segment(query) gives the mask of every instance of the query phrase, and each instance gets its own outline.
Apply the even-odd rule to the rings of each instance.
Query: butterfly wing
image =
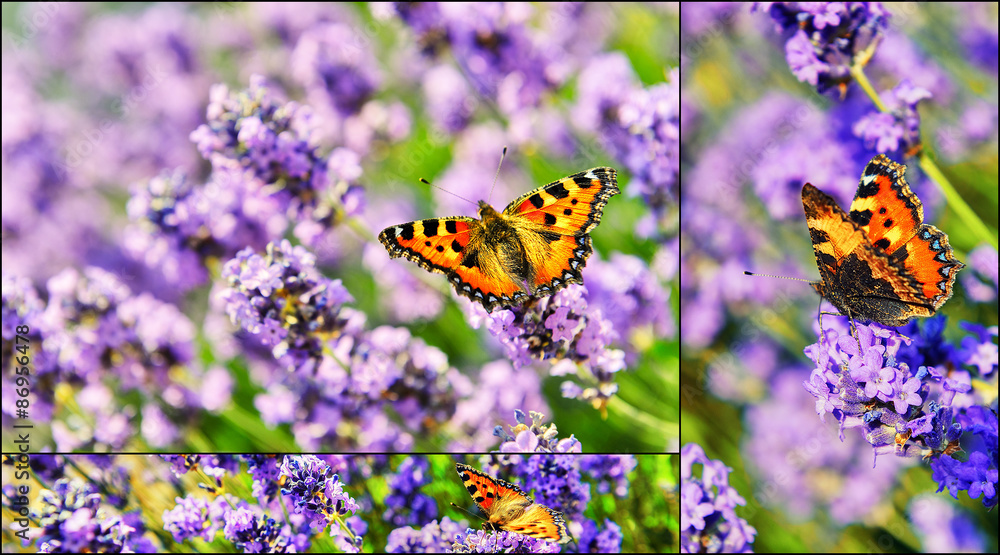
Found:
[[[526,297],[517,284],[504,276],[490,275],[484,272],[478,259],[485,231],[480,221],[466,216],[420,220],[387,228],[380,233],[379,239],[392,257],[405,257],[428,271],[445,274],[458,293],[481,302],[490,311],[495,304],[510,304],[521,300]]]
[[[893,326],[902,325],[913,316],[931,316],[936,308],[923,294],[922,286],[900,261],[888,255],[880,248],[875,247],[861,227],[838,206],[835,200],[807,183],[803,188],[802,199],[812,242],[822,280],[813,287],[842,312],[851,316]]]
[[[491,524],[498,528],[557,543],[565,543],[571,539],[562,514],[545,506],[534,504],[532,498],[515,485],[500,479],[494,478],[468,465],[457,463],[456,470],[473,499],[488,517]]]
[[[542,505],[534,504],[520,516],[505,525],[503,529],[544,540],[562,544],[571,540],[563,514]]]
[[[857,191],[850,208],[850,217],[865,233],[871,243],[887,254],[894,253],[914,236],[923,221],[922,203],[912,191],[905,179],[905,166],[896,163],[881,154],[870,160],[863,173]]]
[[[532,505],[533,499],[516,486],[503,480],[492,477],[468,465],[456,463],[456,470],[461,478],[465,487],[476,503],[491,520],[498,512],[502,505],[518,507],[522,510]]]
[[[588,233],[600,222],[605,205],[610,197],[619,193],[615,169],[608,167],[598,167],[569,176],[529,192],[515,200],[506,207],[503,214],[517,231],[532,271],[531,284],[534,291],[546,294],[554,293],[569,283],[582,283],[581,270],[592,251],[591,241]]]
[[[871,242],[898,262],[919,282],[921,293],[936,310],[952,295],[956,274],[964,265],[955,259],[946,234],[933,226],[923,223],[922,203],[912,191],[905,179],[905,167],[880,154],[871,160],[863,172],[859,187],[851,206],[850,218],[864,230]]]

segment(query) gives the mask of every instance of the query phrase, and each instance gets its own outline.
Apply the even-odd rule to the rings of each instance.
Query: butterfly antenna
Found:
[[[469,511],[462,507],[452,502],[451,504],[453,507],[462,511],[479,520],[481,520],[486,521],[482,517]]]
[[[507,148],[506,145],[503,149],[500,161],[497,168],[493,184],[491,187],[491,190],[487,200],[487,202],[491,202],[492,193],[498,179],[499,173],[503,162],[507,152]]]
[[[815,280],[809,280],[805,279],[786,276],[782,276],[770,274],[757,273],[748,271],[744,271],[744,275],[775,278],[782,279],[786,279],[805,282],[810,283],[815,283]]]
[[[427,180],[421,177],[419,181],[425,184],[438,189],[448,194],[452,195],[473,205],[478,207],[478,203],[474,202],[451,191],[445,189],[441,187],[435,185],[431,183]]]

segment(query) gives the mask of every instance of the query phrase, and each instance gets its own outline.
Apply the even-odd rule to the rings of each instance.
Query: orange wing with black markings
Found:
[[[922,296],[937,310],[952,295],[955,275],[964,265],[954,259],[947,235],[934,226],[923,223],[922,203],[905,180],[905,166],[894,162],[881,153],[873,158],[865,168],[855,197],[851,204],[850,217],[864,231],[870,242],[903,266],[908,274],[914,277],[919,284]]]
[[[955,259],[946,235],[933,226],[923,223],[922,203],[909,187],[904,178],[905,166],[893,162],[883,155],[877,155],[865,168],[849,214],[845,213],[832,198],[809,184],[803,185],[802,200],[821,278],[813,287],[845,315],[890,326],[901,326],[914,317],[931,317],[952,294],[956,274],[964,265]]]
[[[468,465],[457,463],[456,469],[470,495],[476,503],[488,517],[487,528],[510,531],[556,543],[565,543],[571,540],[562,513],[541,505],[535,504],[529,496],[516,486],[508,482],[490,476]]]
[[[551,294],[571,283],[582,283],[581,271],[592,250],[589,233],[599,222],[608,199],[619,192],[614,168],[599,167],[564,178],[529,192],[508,205],[503,212],[498,212],[486,202],[479,202],[479,220],[462,217],[428,219],[390,227],[380,233],[379,238],[391,256],[410,259],[428,271],[445,274],[458,293],[481,303],[489,312],[498,306],[509,306],[523,301],[532,295]]]

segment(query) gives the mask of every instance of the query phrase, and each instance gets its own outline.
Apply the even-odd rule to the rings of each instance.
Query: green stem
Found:
[[[980,241],[986,242],[997,248],[997,237],[969,206],[928,154],[926,149],[922,149],[918,156],[920,166],[928,177],[938,184],[945,196],[947,202],[958,216]],[[853,78],[866,93],[880,111],[884,113],[889,112],[867,77],[861,64],[852,65],[850,72]]]
[[[937,166],[931,157],[922,152],[919,157],[919,164],[926,174],[940,186],[948,203],[963,222],[980,240],[988,243],[997,248],[997,237],[970,207],[955,189]]]

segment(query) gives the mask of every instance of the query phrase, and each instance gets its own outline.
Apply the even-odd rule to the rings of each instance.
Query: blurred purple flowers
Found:
[[[755,4],[754,8],[770,15],[778,30],[784,34],[786,39],[786,58],[792,71],[798,79],[815,87],[820,93],[836,88],[843,94],[851,80],[850,72],[853,65],[863,66],[868,62],[888,25],[889,15],[878,2],[762,2]]]
[[[681,451],[681,553],[721,552],[744,553],[751,552],[756,530],[736,514],[735,507],[747,504],[742,496],[729,484],[728,476],[732,470],[721,461],[709,459],[702,448],[696,444],[686,444]],[[701,475],[696,477],[694,469],[697,464],[701,466]]]

